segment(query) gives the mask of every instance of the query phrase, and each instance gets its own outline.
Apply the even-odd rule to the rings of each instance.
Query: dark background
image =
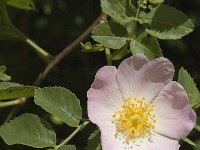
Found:
[[[9,7],[8,10],[10,16],[14,24],[26,35],[50,53],[54,55],[60,52],[78,36],[82,32],[90,25],[101,12],[100,4],[98,0],[34,0],[38,11],[25,11]],[[81,47],[79,46],[58,65],[55,70],[48,75],[40,86],[40,87],[49,86],[60,86],[65,87],[75,93],[80,100],[83,108],[83,116],[87,118],[86,109],[86,93],[93,81],[96,71],[102,66],[106,65],[105,57],[103,52],[95,53],[85,53],[81,51]],[[176,8],[182,11],[191,18],[196,27],[194,31],[180,40],[172,41],[159,41],[165,57],[171,60],[175,66],[176,70],[175,80],[177,80],[177,75],[178,71],[182,66],[189,72],[196,82],[199,88],[200,82],[200,51],[199,47],[200,39],[200,0],[168,0],[167,3]],[[27,85],[31,85],[38,75],[44,68],[47,65],[34,53],[33,49],[21,41],[13,40],[6,40],[4,41],[0,41],[0,65],[4,65],[7,66],[7,73],[12,76],[12,81]],[[69,135],[74,129],[69,128],[65,125],[56,125],[51,121],[50,116],[37,106],[30,100],[29,102],[25,104],[17,115],[27,112],[36,114],[47,119],[51,123],[56,131],[58,140],[61,140]],[[88,138],[89,132],[94,130],[95,126],[89,125],[88,127],[72,140],[69,142],[77,144],[77,149],[83,149]],[[19,150],[32,149],[24,146],[6,146],[1,138],[0,141],[0,150],[8,149]],[[0,110],[0,123],[4,123],[3,122],[12,108],[5,108]],[[199,135],[195,132],[190,135],[192,139],[197,140]],[[187,144],[184,144],[185,150],[194,149]],[[92,41],[89,35],[83,42]],[[119,64],[120,61],[114,62],[115,66]]]

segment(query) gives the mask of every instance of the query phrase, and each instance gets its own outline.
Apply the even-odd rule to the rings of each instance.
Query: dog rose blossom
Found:
[[[174,66],[169,60],[163,57],[150,61],[143,55],[135,55],[121,62],[117,70],[114,66],[106,66],[99,69],[92,85],[87,94],[88,100],[88,115],[90,120],[100,128],[101,134],[101,142],[103,150],[178,150],[180,146],[178,140],[187,136],[194,127],[196,120],[196,114],[190,107],[186,92],[180,84],[172,80],[174,75]]]

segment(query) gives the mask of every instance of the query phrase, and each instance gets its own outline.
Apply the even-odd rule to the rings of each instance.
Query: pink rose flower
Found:
[[[169,60],[163,57],[150,61],[143,55],[135,55],[125,60],[120,64],[118,70],[113,66],[106,66],[99,69],[92,85],[87,94],[88,100],[88,115],[90,120],[100,128],[101,134],[101,142],[103,150],[171,150],[178,150],[180,146],[178,140],[187,136],[194,127],[196,122],[196,114],[190,107],[186,92],[180,84],[172,80],[174,75],[174,66]]]

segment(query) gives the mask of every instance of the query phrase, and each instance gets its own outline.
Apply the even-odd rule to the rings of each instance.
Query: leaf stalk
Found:
[[[18,99],[6,102],[0,102],[0,108],[7,107],[15,105],[17,105],[21,104],[25,102],[25,99],[21,98],[22,99]]]
[[[80,125],[77,127],[75,131],[71,133],[72,134],[68,136],[63,142],[53,148],[56,150],[61,147],[68,143],[76,134],[88,125],[89,121],[86,121],[84,122]]]
[[[110,65],[111,67],[112,63],[112,56],[109,48],[105,48],[106,59],[107,61],[107,65]]]

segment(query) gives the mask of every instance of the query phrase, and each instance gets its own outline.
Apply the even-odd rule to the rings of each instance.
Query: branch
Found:
[[[69,45],[62,51],[55,56],[48,64],[45,69],[41,72],[37,78],[33,83],[34,86],[37,86],[41,84],[41,83],[51,70],[60,62],[68,55],[74,50],[74,48],[78,46],[80,42],[88,36],[96,25],[103,19],[107,16],[106,15],[102,13],[101,13],[89,27],[78,37]],[[22,103],[21,105],[15,106],[10,113],[6,119],[5,123],[11,119],[20,109],[23,105]],[[25,100],[28,98],[24,98]]]
[[[78,46],[82,40],[86,38],[91,32],[96,25],[105,17],[105,14],[101,13],[91,25],[76,39],[62,51],[55,56],[54,59],[51,60],[46,67],[43,72],[41,72],[37,79],[35,81],[33,85],[37,85],[36,86],[40,84],[51,70],[62,60],[69,54],[74,50],[74,48]]]

